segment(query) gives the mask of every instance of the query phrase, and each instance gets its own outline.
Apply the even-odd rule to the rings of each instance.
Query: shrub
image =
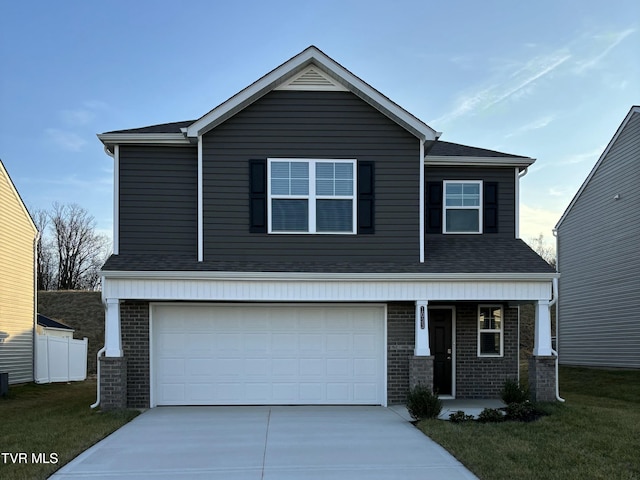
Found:
[[[505,419],[503,414],[500,410],[496,409],[489,408],[485,408],[479,415],[477,420],[482,423],[494,423],[501,422]]]
[[[525,422],[530,422],[539,418],[542,414],[530,401],[526,401],[519,403],[510,403],[505,407],[506,417],[507,420],[511,420]]]
[[[475,416],[465,414],[465,412],[461,410],[459,410],[449,415],[449,420],[454,423],[461,423],[473,420]]]
[[[410,391],[407,400],[407,409],[412,418],[416,420],[421,420],[427,418],[437,418],[442,409],[442,403],[438,397],[430,389],[423,385],[419,384]]]
[[[507,379],[504,383],[501,393],[501,397],[504,403],[508,405],[512,403],[521,403],[525,402],[529,400],[529,392],[528,388],[521,385],[515,380],[511,379]]]

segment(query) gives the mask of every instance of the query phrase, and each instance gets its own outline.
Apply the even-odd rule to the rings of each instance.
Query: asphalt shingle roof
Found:
[[[292,261],[283,256],[280,260],[261,260],[223,257],[199,262],[194,257],[186,256],[151,255],[112,255],[103,267],[103,271],[162,271],[261,272],[352,273],[423,273],[427,274],[448,273],[554,273],[554,269],[550,266],[527,245],[522,240],[505,238],[488,238],[481,236],[427,236],[425,262],[403,263],[384,261],[383,257],[377,262],[356,261],[344,262]]]
[[[67,325],[55,320],[45,316],[41,314],[37,314],[37,323],[42,326],[52,328],[56,328],[68,330],[74,330],[73,328]]]
[[[187,121],[175,122],[153,125],[144,127],[129,129],[106,132],[104,134],[125,133],[138,133],[142,134],[147,133],[181,133],[181,128],[185,128],[195,122],[195,120],[191,120]]]
[[[453,156],[476,157],[503,157],[528,158],[523,156],[506,153],[480,148],[444,141],[429,142],[431,144],[426,146],[427,158],[430,156]]]

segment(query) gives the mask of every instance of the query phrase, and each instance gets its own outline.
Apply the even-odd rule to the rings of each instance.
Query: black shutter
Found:
[[[249,160],[249,203],[250,233],[267,233],[267,166],[266,159]]]
[[[442,233],[443,186],[442,182],[426,182],[426,212],[425,233]]]
[[[358,188],[357,197],[358,225],[357,234],[375,234],[375,175],[374,162],[370,161],[358,161]]]
[[[498,233],[498,182],[484,182],[483,209],[483,233]]]

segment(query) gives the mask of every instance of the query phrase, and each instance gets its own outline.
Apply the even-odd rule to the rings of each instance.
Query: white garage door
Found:
[[[211,305],[157,304],[152,306],[152,338],[151,351],[152,405],[236,405],[271,404],[385,404],[385,323],[383,306],[337,306]]]

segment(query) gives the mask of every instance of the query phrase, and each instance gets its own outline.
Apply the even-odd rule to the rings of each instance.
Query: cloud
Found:
[[[547,115],[522,126],[516,129],[511,133],[507,134],[505,138],[507,138],[527,133],[527,132],[544,128],[555,120],[555,115]]]
[[[428,123],[433,124],[449,123],[453,120],[462,116],[479,112],[490,108],[513,97],[517,97],[528,93],[528,88],[533,86],[535,82],[552,72],[570,59],[571,55],[566,50],[562,49],[547,55],[539,55],[523,64],[513,64],[513,70],[491,84],[461,97],[452,111]]]
[[[52,128],[49,128],[45,130],[46,135],[56,144],[63,149],[74,152],[79,152],[87,143],[87,141],[79,135],[75,133]]]
[[[567,156],[559,160],[557,164],[560,165],[573,165],[578,164],[589,161],[594,164],[599,157],[602,153],[606,147],[600,147],[587,152],[578,153]]]
[[[636,32],[636,28],[630,28],[620,32],[616,32],[597,35],[593,37],[596,41],[600,41],[605,44],[604,49],[599,53],[589,58],[576,62],[577,65],[575,69],[576,73],[583,73],[588,70],[598,67],[604,59],[613,49],[627,38],[627,37]]]
[[[560,218],[563,212],[559,210],[552,210],[532,207],[521,202],[520,209],[520,238],[524,239],[535,238],[542,234],[546,240],[552,240],[552,230],[557,222]]]
[[[71,126],[83,126],[88,124],[92,122],[95,117],[94,113],[88,110],[82,109],[77,109],[75,110],[64,110],[60,113],[62,118],[65,123]]]

